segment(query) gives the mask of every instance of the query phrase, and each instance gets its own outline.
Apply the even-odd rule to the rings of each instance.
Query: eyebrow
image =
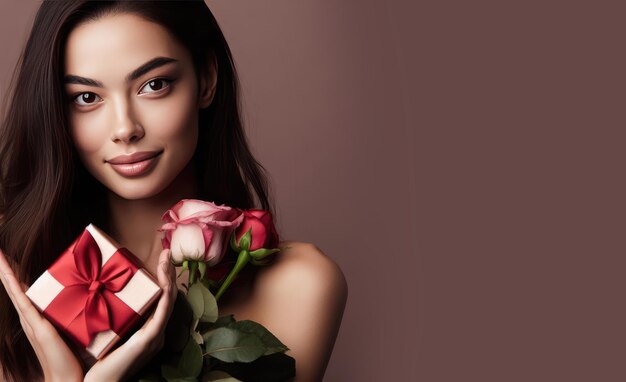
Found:
[[[126,76],[126,82],[128,83],[157,68],[173,62],[178,62],[178,60],[167,57],[156,57],[145,63],[134,70]],[[104,87],[103,83],[97,80],[74,75],[66,75],[64,78],[64,84],[77,84],[103,88]]]

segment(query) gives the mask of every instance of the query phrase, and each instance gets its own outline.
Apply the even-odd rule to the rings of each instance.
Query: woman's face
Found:
[[[117,14],[79,25],[69,34],[65,55],[65,87],[69,105],[69,120],[72,138],[81,159],[88,171],[111,191],[125,199],[142,199],[158,194],[171,184],[191,160],[198,141],[198,110],[207,106],[199,96],[194,69],[189,52],[162,27],[131,14]],[[145,153],[143,157],[123,157],[135,153]],[[155,155],[153,159],[141,160]],[[128,164],[111,163],[116,161]]]

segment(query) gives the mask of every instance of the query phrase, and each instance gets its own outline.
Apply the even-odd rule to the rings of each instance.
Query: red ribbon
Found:
[[[70,246],[47,271],[65,287],[54,299],[44,311],[44,315],[54,323],[63,328],[75,340],[84,346],[88,346],[99,331],[112,330],[121,337],[139,319],[139,315],[113,293],[121,291],[139,268],[132,260],[132,254],[125,248],[119,248],[105,264],[101,266],[102,254],[96,242],[87,229],[79,238]]]

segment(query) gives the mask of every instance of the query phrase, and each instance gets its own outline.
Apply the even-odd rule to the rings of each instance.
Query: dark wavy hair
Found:
[[[68,35],[78,24],[116,13],[132,13],[163,26],[191,53],[197,79],[214,58],[217,64],[218,72],[216,92],[211,105],[199,112],[199,141],[194,157],[200,199],[244,209],[257,207],[274,212],[268,196],[268,185],[266,171],[254,158],[247,143],[239,111],[239,83],[230,49],[217,22],[204,1],[120,1],[46,0],[40,6],[27,42],[17,64],[3,108],[4,116],[0,138],[0,247],[13,263],[20,278],[28,284],[38,277],[89,223],[107,227],[106,216],[105,189],[83,166],[72,143],[67,116],[67,101],[62,82],[64,49]],[[0,287],[0,360],[5,378],[9,380],[32,380],[41,376],[43,372],[36,361],[26,367],[25,362],[37,359],[21,327],[18,316],[4,289]]]

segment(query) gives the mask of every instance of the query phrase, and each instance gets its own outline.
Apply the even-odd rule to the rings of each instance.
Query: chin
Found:
[[[165,188],[165,186],[158,186],[147,180],[137,180],[137,184],[130,184],[126,181],[118,181],[116,184],[107,186],[108,189],[119,197],[128,200],[136,200],[147,199],[155,196],[162,192]]]

